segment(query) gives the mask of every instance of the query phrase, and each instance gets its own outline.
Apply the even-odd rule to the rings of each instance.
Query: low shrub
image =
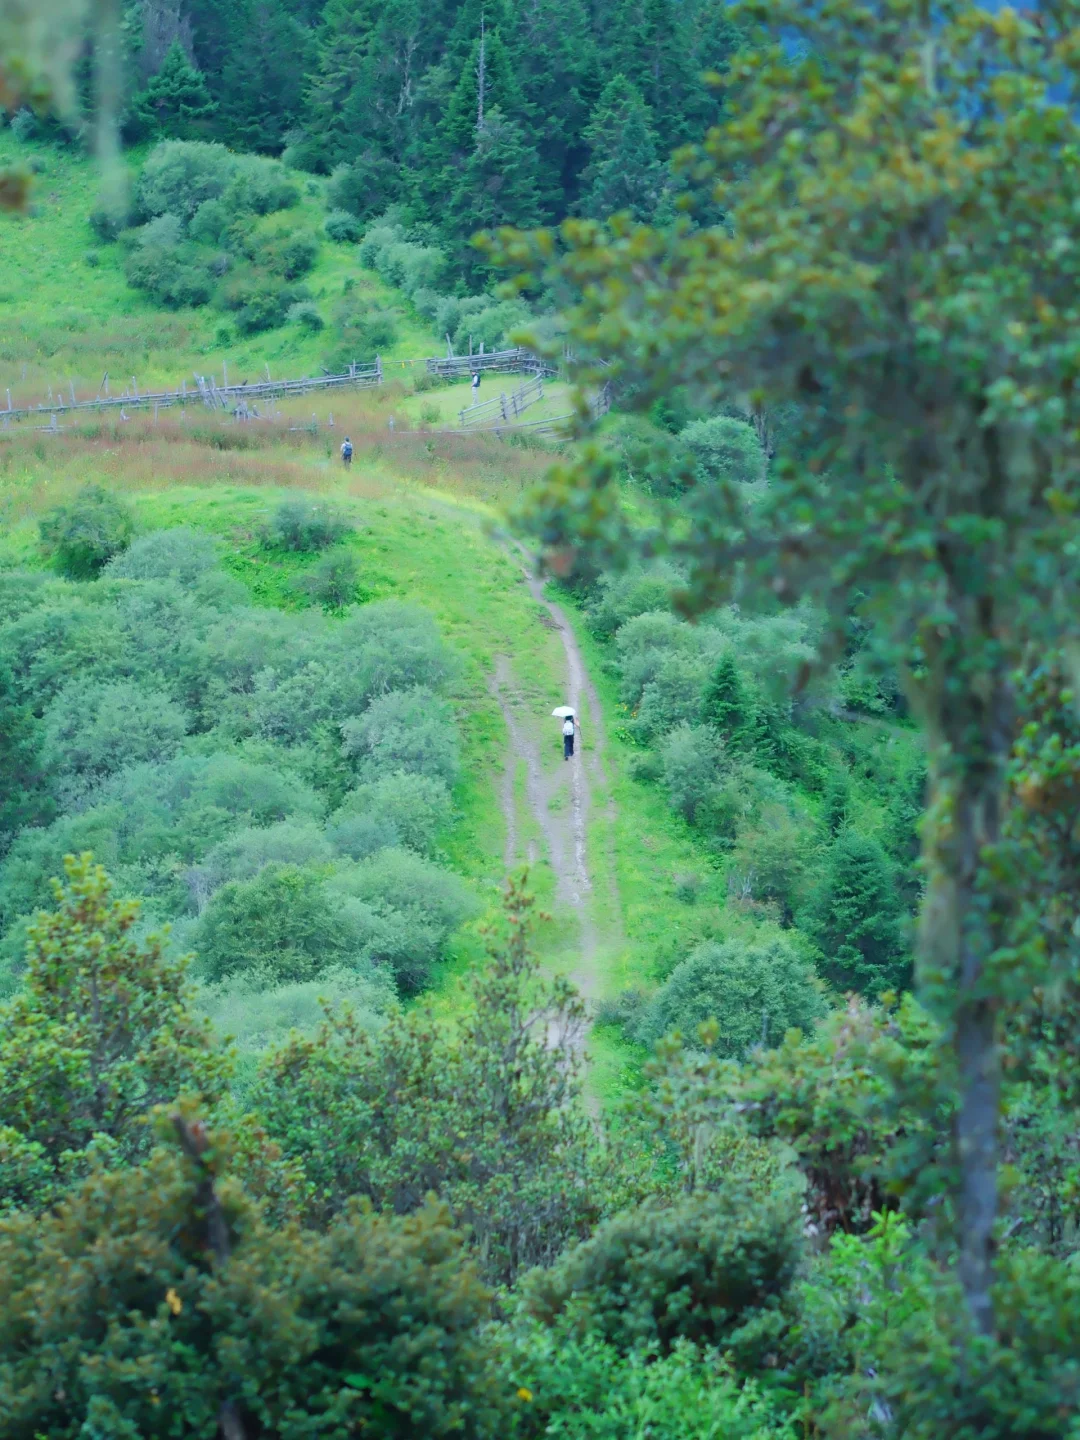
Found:
[[[677,1030],[691,1047],[700,1044],[698,1029],[707,1021],[717,1022],[708,1048],[726,1058],[741,1059],[755,1045],[777,1045],[791,1027],[808,1030],[826,1009],[813,968],[787,940],[775,939],[755,943],[707,941],[680,963],[650,1002],[635,1030],[636,1038],[650,1046],[667,1034]]]
[[[303,577],[302,587],[313,602],[330,610],[339,610],[357,599],[360,575],[358,561],[354,551],[342,545],[326,553],[311,571]]]
[[[327,890],[319,873],[311,868],[277,863],[264,866],[251,880],[228,881],[211,897],[193,937],[201,975],[212,984],[238,975],[263,988],[285,983],[310,981],[325,970],[360,959],[360,949],[355,932],[342,915],[342,907]]]
[[[174,756],[191,725],[191,717],[165,691],[128,679],[104,680],[73,678],[44,712],[43,757],[65,808],[79,808],[104,782],[126,766],[150,760],[166,761]]]
[[[444,956],[447,940],[477,910],[474,900],[461,878],[404,849],[384,849],[363,862],[338,873],[329,884],[333,893],[361,903],[346,910],[363,937],[363,952],[379,965],[388,966],[403,989],[414,992],[428,983],[432,966]]]
[[[681,1340],[720,1346],[759,1312],[776,1308],[793,1281],[802,1253],[801,1219],[797,1193],[788,1186],[769,1191],[734,1181],[718,1190],[692,1194],[665,1208],[652,1202],[603,1222],[590,1239],[566,1252],[550,1269],[528,1275],[522,1286],[527,1311],[546,1325],[561,1320],[578,1335],[595,1334],[625,1354],[639,1346],[655,1346],[666,1354]]]
[[[681,431],[679,439],[693,453],[699,484],[726,481],[749,485],[764,481],[766,470],[766,458],[754,427],[743,421],[729,416],[715,416],[693,422]]]
[[[548,1328],[536,1325],[512,1335],[505,1362],[520,1390],[515,1434],[524,1440],[555,1435],[565,1440],[697,1440],[792,1440],[791,1422],[781,1398],[735,1374],[716,1353],[679,1340],[663,1357],[642,1350],[625,1354],[597,1335],[567,1333],[565,1327]]]
[[[236,172],[238,159],[221,144],[167,140],[155,146],[144,162],[135,187],[136,204],[145,215],[154,216],[171,213],[187,222],[205,201],[222,198]]]
[[[269,522],[268,535],[271,543],[284,549],[297,552],[311,552],[323,550],[341,540],[351,528],[341,511],[330,502],[303,495],[298,495],[280,502]]]
[[[361,717],[346,721],[342,728],[344,751],[353,760],[359,779],[370,782],[399,770],[439,779],[449,787],[455,783],[459,768],[459,750],[456,729],[450,707],[424,686],[405,691],[392,691],[375,699]]]
[[[53,510],[40,521],[39,528],[42,545],[60,573],[72,579],[90,579],[97,576],[108,562],[128,548],[132,539],[134,524],[130,508],[112,494],[95,484],[84,488],[71,503]]]
[[[287,317],[289,323],[298,325],[310,333],[317,333],[324,328],[325,322],[316,304],[311,301],[300,301],[293,304],[289,309]]]
[[[324,230],[331,241],[342,244],[358,242],[363,234],[362,222],[354,215],[345,209],[332,210],[324,222]]]
[[[212,538],[196,530],[182,526],[171,529],[156,531],[136,538],[125,552],[109,561],[107,572],[109,578],[140,580],[171,580],[184,587],[192,587],[219,564],[217,548]]]
[[[388,970],[344,968],[327,970],[315,980],[282,985],[268,989],[242,975],[226,983],[204,987],[197,998],[221,1040],[228,1037],[243,1061],[251,1061],[285,1040],[292,1034],[313,1035],[325,1020],[325,1006],[336,1008],[348,1006],[356,1023],[369,1032],[378,1028],[396,997],[392,974]]]

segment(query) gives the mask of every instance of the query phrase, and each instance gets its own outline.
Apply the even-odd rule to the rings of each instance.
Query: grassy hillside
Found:
[[[107,369],[115,393],[134,376],[140,388],[176,384],[195,370],[221,376],[223,363],[234,381],[266,373],[298,375],[318,372],[327,343],[326,332],[312,334],[295,325],[240,338],[226,316],[209,307],[164,311],[126,283],[120,246],[100,243],[87,220],[98,201],[99,175],[93,163],[74,150],[39,143],[19,144],[5,128],[0,131],[0,163],[29,162],[36,173],[29,213],[5,219],[4,243],[0,247],[0,404],[6,403],[5,391],[10,386],[14,402],[37,403],[74,385],[81,398],[95,394]],[[395,363],[441,352],[443,348],[407,303],[356,262],[355,247],[324,239],[316,265],[305,281],[320,309],[326,313],[349,280],[355,292],[395,314],[398,340],[386,357]],[[296,218],[320,230],[325,213],[322,181],[306,176]],[[125,159],[133,175],[142,157],[134,150]]]
[[[577,975],[583,951],[582,918],[560,901],[541,820],[566,821],[568,801],[558,733],[549,711],[565,697],[564,657],[549,615],[526,588],[520,559],[500,530],[502,510],[549,462],[544,451],[514,448],[491,437],[457,437],[386,429],[385,416],[430,400],[387,393],[355,397],[327,429],[328,399],[311,405],[322,410],[319,433],[262,430],[193,412],[188,421],[142,416],[48,436],[17,428],[0,437],[0,482],[6,519],[2,563],[42,565],[36,542],[37,518],[92,480],[128,496],[145,530],[184,524],[210,531],[224,543],[227,564],[259,604],[293,610],[309,603],[295,583],[315,559],[266,553],[259,532],[281,495],[298,489],[335,496],[359,527],[352,537],[365,599],[401,597],[424,605],[466,664],[454,696],[463,742],[463,779],[455,797],[462,818],[448,844],[452,864],[469,878],[486,905],[493,902],[506,867],[507,820],[499,804],[509,766],[514,795],[518,856],[532,860],[533,885],[552,919],[542,927],[540,941],[546,964]],[[590,986],[595,1000],[635,985],[647,985],[694,941],[721,925],[724,882],[695,837],[656,791],[629,778],[634,747],[615,735],[616,689],[581,618],[563,603],[598,685],[603,711],[599,736],[589,715],[586,753],[603,740],[607,783],[594,784],[587,831],[592,884],[585,919],[597,936]],[[540,820],[530,807],[524,766],[515,761],[491,681],[501,655],[507,660],[515,683],[514,704],[551,786]],[[594,1033],[595,1085],[607,1095],[632,1078],[639,1054],[609,1029]],[[461,936],[442,984],[480,953],[475,927]],[[347,476],[336,456],[337,439],[348,425],[358,454]],[[688,872],[702,875],[703,884],[690,903],[676,893],[676,877]],[[450,405],[457,398],[449,391],[433,393]]]

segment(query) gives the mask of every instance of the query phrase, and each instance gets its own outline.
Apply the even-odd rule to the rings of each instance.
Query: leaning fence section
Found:
[[[73,400],[52,400],[30,407],[12,407],[9,391],[7,409],[0,409],[0,423],[49,415],[66,418],[82,413],[119,412],[125,419],[128,410],[135,408],[159,409],[198,404],[243,418],[259,417],[259,403],[288,396],[339,388],[367,388],[383,384],[382,358],[376,357],[373,362],[352,363],[345,372],[297,378],[271,379],[218,384],[215,378],[195,373],[193,385],[184,380],[178,388],[164,391],[140,391],[133,379],[120,394],[101,394],[105,381],[93,400]]]

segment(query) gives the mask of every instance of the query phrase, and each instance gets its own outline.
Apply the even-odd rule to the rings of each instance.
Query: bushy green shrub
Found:
[[[677,728],[696,726],[702,711],[702,697],[708,674],[708,663],[705,657],[680,650],[673,650],[658,658],[652,675],[643,686],[632,723],[632,730],[638,738],[647,742],[657,742]]]
[[[324,554],[313,568],[303,576],[302,587],[313,602],[331,610],[339,610],[357,600],[360,576],[358,560],[354,551],[345,546],[340,546]]]
[[[223,200],[212,198],[202,202],[192,216],[188,226],[188,234],[192,240],[202,244],[215,245],[220,244],[230,223],[231,215],[229,208]]]
[[[160,304],[172,308],[197,307],[208,303],[213,292],[213,284],[209,271],[190,247],[169,247],[148,243],[136,246],[128,256],[125,265],[125,274],[129,284],[145,291]]]
[[[150,1137],[145,1121],[151,1108],[186,1093],[211,1102],[220,1097],[228,1077],[228,1061],[218,1053],[207,1025],[195,1015],[186,962],[166,955],[157,936],[139,942],[133,933],[139,906],[114,899],[105,872],[84,858],[66,861],[66,885],[56,887],[56,909],[30,926],[27,968],[20,991],[0,1011],[0,1128],[9,1127],[48,1165],[38,1203],[47,1203],[96,1156],[102,1165],[130,1162],[149,1149]],[[13,1198],[8,1189],[9,1171],[0,1169],[0,1211]]]
[[[221,292],[221,303],[234,314],[237,331],[242,334],[253,334],[276,328],[284,323],[291,307],[303,296],[276,277],[260,273],[237,275]]]
[[[317,258],[319,248],[317,238],[309,232],[299,231],[292,227],[259,234],[256,259],[273,273],[289,281],[299,279],[313,268]]]
[[[339,633],[346,653],[362,678],[363,687],[368,695],[376,696],[388,691],[424,687],[437,691],[447,685],[456,673],[456,660],[444,643],[430,615],[419,607],[402,601],[387,600],[367,604],[352,613],[340,627]]]
[[[336,209],[331,211],[324,222],[324,229],[329,239],[336,243],[345,244],[359,241],[363,233],[362,223],[355,215],[344,209]]]
[[[590,627],[602,639],[610,639],[625,623],[641,614],[666,610],[673,592],[683,581],[683,577],[669,564],[659,560],[647,569],[634,567],[618,575],[603,574],[598,580],[595,594],[588,603],[587,611]]]
[[[715,1020],[717,1028],[709,1047],[722,1057],[741,1058],[755,1045],[777,1045],[790,1028],[810,1029],[826,1008],[812,965],[787,940],[775,939],[749,944],[739,941],[706,941],[677,966],[649,1004],[635,1032],[641,1043],[652,1045],[667,1033],[678,1030],[690,1046],[701,1044],[697,1031],[706,1021]]]
[[[236,173],[237,160],[223,145],[168,140],[157,144],[144,161],[135,189],[136,202],[145,215],[156,216],[170,213],[187,222],[204,202],[222,197]]]
[[[270,862],[248,880],[228,881],[214,893],[192,938],[199,960],[199,972],[210,984],[240,974],[262,987],[311,980],[324,970],[360,959],[362,938],[344,916],[343,907],[328,890],[318,869]]]
[[[324,328],[325,322],[316,304],[312,301],[299,301],[290,306],[287,316],[288,323],[296,324],[310,333],[317,333]]]
[[[516,1434],[524,1437],[559,1436],[561,1440],[732,1440],[791,1440],[791,1423],[782,1398],[737,1377],[717,1354],[679,1340],[667,1356],[635,1351],[625,1354],[598,1335],[566,1333],[566,1328],[535,1325],[511,1335],[506,1359],[514,1382],[519,1383]]]
[[[449,787],[456,783],[459,767],[458,740],[450,707],[425,686],[405,691],[393,690],[375,699],[361,717],[344,722],[342,733],[345,753],[353,760],[360,780],[371,781],[399,770],[440,779]]]
[[[482,309],[462,314],[453,337],[455,348],[460,351],[467,350],[471,339],[474,352],[482,344],[487,352],[510,347],[510,333],[525,326],[531,316],[528,306],[521,301],[509,300],[495,303],[487,301]]]
[[[182,754],[166,764],[143,764],[123,771],[104,788],[102,799],[113,815],[123,859],[169,854],[189,864],[204,855],[213,845],[239,828],[268,826],[284,820],[320,817],[324,806],[314,791],[300,780],[264,762],[229,753]]]
[[[475,901],[459,877],[406,850],[382,849],[363,862],[339,872],[328,884],[332,893],[359,902],[367,914],[355,907],[345,909],[359,934],[364,928],[363,943],[364,952],[379,964],[389,966],[404,990],[415,991],[427,984],[433,965],[443,957],[449,937],[476,911]]]
[[[400,844],[428,858],[432,855],[439,832],[448,824],[453,813],[451,797],[444,781],[432,776],[414,773],[396,772],[355,788],[332,818],[329,829],[330,837],[341,852],[359,860],[376,849]],[[370,841],[380,834],[390,837],[365,849]],[[358,844],[364,853],[356,853]]]
[[[133,517],[128,507],[113,494],[99,486],[89,485],[82,489],[71,503],[53,510],[41,520],[39,527],[42,546],[61,574],[73,579],[90,579],[96,577],[110,560],[128,548],[134,531]]]
[[[327,369],[343,372],[353,361],[360,363],[371,360],[373,356],[391,347],[397,339],[397,326],[393,315],[353,296],[347,295],[335,305],[332,316],[332,331],[335,338],[334,348],[326,356]]]
[[[784,805],[773,803],[763,807],[756,824],[743,830],[732,847],[729,871],[729,892],[750,901],[774,907],[777,919],[786,925],[791,923],[800,903],[813,850],[813,831],[809,823],[800,820]]]
[[[803,1248],[798,1194],[782,1187],[768,1193],[736,1182],[714,1191],[694,1193],[665,1208],[652,1202],[603,1222],[590,1239],[568,1251],[549,1270],[532,1273],[523,1284],[525,1303],[531,1315],[549,1325],[562,1316],[579,1335],[594,1333],[624,1352],[649,1344],[668,1352],[680,1339],[706,1345],[722,1345],[758,1312],[776,1307],[793,1281]]]
[[[219,564],[217,548],[212,538],[191,528],[182,526],[153,532],[136,538],[125,552],[110,561],[107,568],[107,577],[137,580],[171,580],[184,587],[192,587]]]
[[[238,830],[212,848],[188,876],[188,885],[199,908],[226,881],[252,879],[271,863],[303,866],[324,864],[332,860],[333,852],[320,827],[310,821],[282,821],[274,825]]]
[[[89,1178],[64,1206],[40,1220],[19,1215],[0,1222],[0,1393],[10,1397],[5,1419],[11,1434],[73,1440],[90,1435],[215,1435],[223,1415],[250,1430],[296,1440],[315,1431],[332,1440],[361,1431],[375,1440],[404,1440],[418,1434],[476,1440],[498,1433],[501,1392],[486,1329],[491,1303],[442,1207],[431,1205],[406,1218],[350,1211],[323,1233],[270,1228],[236,1182],[222,1177],[228,1137],[187,1128],[193,1157],[159,1149],[143,1167]]]
[[[393,976],[388,969],[346,967],[324,971],[317,979],[266,988],[242,974],[225,983],[201,988],[197,1002],[208,1016],[218,1037],[231,1039],[242,1059],[248,1061],[285,1042],[293,1032],[302,1035],[313,1035],[325,1021],[325,1005],[338,1009],[347,1005],[363,1029],[376,1030],[396,997]]]
[[[328,203],[352,214],[364,221],[381,214],[401,196],[403,185],[403,171],[389,157],[372,147],[359,154],[351,164],[340,165],[334,169],[327,190]]]
[[[274,511],[268,526],[268,537],[271,543],[289,551],[302,552],[320,551],[338,542],[348,533],[351,527],[341,511],[331,502],[305,495],[295,495],[281,502]]]
[[[298,203],[300,196],[299,186],[280,161],[263,156],[247,154],[233,156],[234,166],[224,198],[227,208],[234,213],[250,212],[260,216],[289,208]]]
[[[90,678],[70,681],[50,705],[44,715],[43,757],[55,779],[58,794],[66,809],[80,805],[113,774],[129,765],[151,760],[168,761],[177,751],[191,724],[191,717],[164,692],[129,680],[99,681]]]
[[[716,793],[718,785],[729,770],[728,759],[723,741],[711,727],[681,724],[668,734],[661,750],[663,779],[671,806],[692,823],[703,817]]]
[[[727,481],[743,484],[757,484],[765,478],[766,458],[755,430],[750,424],[732,417],[716,416],[690,423],[680,433],[680,441],[688,447],[694,456],[699,483]]]
[[[910,984],[911,960],[904,939],[895,868],[878,841],[850,827],[843,828],[829,847],[799,919],[822,951],[822,971],[836,987],[874,996],[890,989],[899,990]]]
[[[492,304],[491,297],[484,295],[459,297],[461,296],[443,296],[437,307],[435,314],[435,328],[440,337],[449,334],[452,339],[459,335],[468,319],[478,315]]]
[[[64,876],[64,856],[91,851],[112,869],[119,862],[120,846],[116,830],[118,816],[114,809],[100,807],[86,812],[60,817],[47,826],[27,828],[15,837],[0,867],[0,919],[8,931],[17,920],[49,904],[53,893],[53,881]]]

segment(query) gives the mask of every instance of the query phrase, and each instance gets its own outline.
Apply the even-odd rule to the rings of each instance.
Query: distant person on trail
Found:
[[[341,446],[341,454],[346,468],[350,467],[353,454],[353,447],[350,439],[347,435]]]
[[[564,719],[562,729],[564,749],[564,760],[568,761],[574,754],[576,727],[575,716],[567,715]]]
[[[480,384],[480,373],[477,371],[472,374],[471,387],[474,404],[478,395]]]

